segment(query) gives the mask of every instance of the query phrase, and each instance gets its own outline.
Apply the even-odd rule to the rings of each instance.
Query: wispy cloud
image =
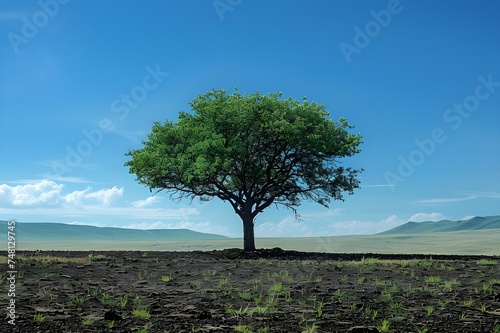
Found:
[[[67,166],[67,162],[65,158],[56,159],[39,161],[32,161],[31,163],[49,168],[49,169],[54,170],[54,165],[61,166]],[[41,176],[45,179],[49,179],[57,181],[64,181],[66,178],[70,180],[73,179],[80,179],[76,177],[63,177],[59,175],[50,173],[45,173]],[[89,170],[95,170],[99,165],[95,163],[86,163],[83,159],[82,162],[78,164],[78,168]]]
[[[313,237],[326,236],[349,235],[374,234],[390,229],[405,223],[405,220],[399,218],[395,215],[391,215],[384,219],[379,221],[345,220],[339,220],[325,224],[325,222],[320,222],[316,221],[312,222],[296,220],[292,217],[287,217],[278,222],[267,222],[256,226],[255,233],[257,237]]]
[[[11,11],[10,12],[6,11],[7,12],[0,12],[0,19],[1,21],[10,20],[17,20],[23,18],[21,17],[25,15],[24,13]]]
[[[328,219],[334,216],[337,216],[341,214],[341,212],[345,210],[344,208],[337,208],[333,209],[328,209],[315,211],[314,213],[306,213],[302,215],[303,218],[307,220],[308,219]]]
[[[421,204],[437,204],[437,205],[441,204],[446,204],[456,202],[467,201],[471,200],[476,199],[479,197],[474,195],[470,195],[466,197],[456,198],[438,198],[419,200],[414,203]]]
[[[50,174],[43,174],[41,178],[28,179],[6,180],[0,180],[0,184],[36,184],[45,181],[55,181],[67,183],[96,183],[96,182],[80,177],[66,177],[58,176]]]
[[[115,129],[112,133],[125,138],[133,142],[134,143],[140,143],[144,138],[144,137],[148,134],[142,131],[130,131]]]
[[[491,191],[484,192],[478,191],[463,191],[464,195],[475,196],[473,197],[480,198],[489,198],[500,199],[500,193],[495,192]]]
[[[431,213],[417,213],[406,219],[393,214],[381,220],[343,220],[337,216],[333,222],[326,223],[322,221],[312,220],[309,222],[305,220],[300,221],[296,220],[292,217],[287,217],[278,222],[268,222],[257,225],[255,231],[256,237],[313,237],[328,236],[351,235],[366,235],[375,234],[392,229],[409,221],[419,222],[428,221],[438,221],[446,219],[444,215],[437,212]]]
[[[453,203],[467,201],[484,198],[493,199],[500,199],[500,193],[495,192],[491,191],[486,192],[476,191],[460,191],[461,197],[441,198],[434,198],[415,201],[414,203],[423,205],[442,206]]]
[[[383,187],[396,187],[400,185],[398,184],[362,184],[361,187],[363,188],[367,188],[374,187],[372,188]]]
[[[162,208],[146,208],[124,207],[108,207],[101,205],[83,205],[81,206],[68,206],[63,208],[59,207],[30,207],[8,208],[0,208],[0,215],[18,216],[22,215],[33,216],[43,216],[45,219],[51,217],[76,218],[80,218],[87,217],[97,219],[108,217],[114,217],[124,219],[133,219],[148,220],[159,219],[163,220],[176,219],[174,220],[195,218],[201,214],[197,208],[180,208],[176,209]]]
[[[188,229],[199,232],[215,234],[223,235],[231,237],[237,236],[230,233],[228,228],[224,226],[215,225],[209,221],[201,222],[187,221],[183,221],[169,222],[160,221],[150,222],[143,222],[135,223],[124,226],[124,228],[149,230],[152,229]]]
[[[231,237],[236,237],[240,235],[231,235],[231,234],[226,226],[221,226],[215,225],[209,221],[199,222],[182,220],[184,221],[150,221],[152,222],[143,221],[120,226],[114,225],[105,225],[101,223],[91,222],[84,222],[75,220],[68,223],[70,225],[87,225],[99,227],[114,227],[130,229],[152,230],[157,229],[187,229],[199,232],[223,235]]]
[[[42,175],[43,178],[46,179],[60,182],[71,183],[95,183],[95,182],[82,177],[68,177],[47,173]]]

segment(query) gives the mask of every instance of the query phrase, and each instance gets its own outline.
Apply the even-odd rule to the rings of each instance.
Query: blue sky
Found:
[[[95,1],[43,0],[3,2],[0,12],[0,219],[10,219],[142,228],[184,228],[241,237],[241,222],[230,206],[215,199],[209,203],[170,202],[167,192],[152,196],[123,165],[128,150],[140,148],[154,121],[175,120],[179,111],[189,111],[188,101],[213,88],[265,93],[282,91],[284,96],[324,103],[334,119],[345,117],[364,136],[361,154],[344,161],[345,165],[366,169],[361,176],[362,188],[343,202],[333,202],[329,210],[311,202],[299,206],[303,221],[296,221],[291,210],[270,208],[256,218],[256,236],[307,236],[375,233],[411,221],[436,220],[500,214],[500,3],[495,1],[426,0],[356,1],[231,0],[201,1]]]

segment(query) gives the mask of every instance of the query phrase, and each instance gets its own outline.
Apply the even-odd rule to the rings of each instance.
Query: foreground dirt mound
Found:
[[[329,254],[288,251],[276,248],[249,252],[238,249],[204,252],[82,252],[60,251],[18,253],[18,275],[16,287],[16,326],[8,324],[6,318],[0,325],[0,332],[173,332],[242,332],[246,333],[289,332],[500,332],[500,257],[354,254]],[[5,305],[10,301],[3,295]]]
[[[301,251],[285,250],[280,248],[264,249],[259,249],[255,251],[247,251],[237,248],[231,248],[233,249],[217,250],[210,252],[191,252],[199,254],[209,254],[214,257],[222,257],[228,259],[275,259],[298,260],[313,260],[322,261],[326,260],[347,261],[358,261],[367,258],[386,260],[405,260],[418,259],[422,260],[426,259],[443,260],[470,260],[493,259],[498,259],[498,257],[490,256],[469,255],[465,256],[461,255],[435,255],[413,254],[397,254],[355,253],[351,254],[341,253],[302,252]]]

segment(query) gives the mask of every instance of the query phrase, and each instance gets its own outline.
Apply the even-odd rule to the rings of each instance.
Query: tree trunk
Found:
[[[254,251],[256,250],[255,246],[254,231],[254,218],[252,217],[252,213],[250,209],[245,209],[241,217],[242,218],[243,226],[244,249],[246,251]]]

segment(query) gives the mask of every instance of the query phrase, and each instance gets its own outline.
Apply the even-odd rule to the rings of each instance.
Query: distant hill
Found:
[[[458,231],[494,229],[500,229],[500,216],[491,216],[487,217],[475,217],[465,220],[454,221],[444,220],[436,222],[428,221],[430,222],[414,222],[410,221],[400,226],[381,233],[379,234],[420,234],[442,232],[453,232]]]
[[[147,241],[174,240],[192,240],[215,239],[227,239],[227,237],[220,235],[196,232],[188,229],[154,229],[146,230],[91,226],[83,225],[73,225],[58,223],[39,223],[17,222],[15,230],[17,241],[33,241],[37,242],[52,241]],[[7,221],[0,221],[0,237],[6,240],[7,228]]]

